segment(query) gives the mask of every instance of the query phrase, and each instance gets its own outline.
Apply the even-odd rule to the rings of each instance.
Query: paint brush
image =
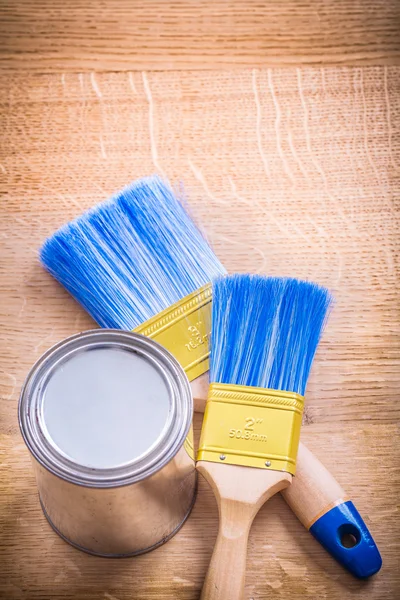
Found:
[[[45,267],[78,301],[100,326],[128,330],[133,329],[155,339],[173,354],[184,368],[191,383],[196,410],[204,411],[208,388],[209,349],[208,338],[211,327],[211,280],[226,273],[224,268],[179,201],[168,184],[157,177],[148,177],[136,181],[112,197],[62,227],[45,242],[40,252],[41,261]],[[311,453],[306,451],[298,458],[307,462],[302,471],[312,475],[314,468],[318,474],[314,479],[298,477],[285,499],[306,527],[332,509],[336,505],[344,506],[342,490],[331,475],[329,489],[335,493],[326,494],[326,487],[320,483],[319,472],[323,467]],[[318,528],[318,535],[321,542],[336,549],[335,557],[355,574],[365,573],[365,561],[349,560],[347,549],[337,543],[337,520],[331,521],[325,518],[323,527]],[[360,516],[357,531],[368,531]],[[368,574],[375,572],[369,568]]]
[[[219,532],[201,596],[202,600],[239,600],[243,599],[248,536],[253,519],[263,504],[273,495],[289,486],[295,472],[306,386],[311,366],[331,301],[329,293],[325,288],[300,280],[243,275],[235,275],[214,281],[213,290],[210,385],[198,453],[198,469],[211,485],[219,506]]]
[[[211,280],[215,277],[227,273],[170,188],[157,177],[138,180],[108,200],[98,205],[73,221],[65,225],[45,242],[40,252],[41,261],[48,271],[76,298],[100,326],[136,331],[154,339],[167,348],[179,361],[191,381],[208,371],[208,350],[207,337],[210,330],[211,302]]]

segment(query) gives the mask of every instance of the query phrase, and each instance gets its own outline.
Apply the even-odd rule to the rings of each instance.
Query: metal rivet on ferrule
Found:
[[[226,456],[223,454],[220,455],[220,460],[222,460],[222,461],[226,459]]]
[[[266,467],[270,467],[271,465],[271,461],[266,461],[265,464]]]

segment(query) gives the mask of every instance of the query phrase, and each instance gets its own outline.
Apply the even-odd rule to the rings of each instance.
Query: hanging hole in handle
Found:
[[[354,548],[360,542],[361,538],[360,532],[354,525],[350,524],[345,524],[338,527],[338,532],[339,540],[342,546],[348,549]]]

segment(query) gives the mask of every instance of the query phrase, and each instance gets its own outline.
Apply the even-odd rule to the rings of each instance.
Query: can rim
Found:
[[[162,346],[153,340],[139,334],[115,329],[94,329],[70,336],[51,347],[38,359],[29,372],[21,390],[18,409],[19,426],[24,440],[33,457],[47,470],[56,476],[71,483],[87,487],[102,488],[113,488],[131,484],[146,479],[164,467],[176,454],[182,446],[190,429],[193,411],[193,401],[189,381],[183,369],[176,359]],[[70,353],[89,348],[112,347],[123,348],[141,354],[159,370],[164,378],[170,394],[170,409],[167,421],[158,439],[144,454],[123,465],[102,469],[83,466],[71,460],[47,439],[40,418],[43,383],[60,360],[64,359]]]

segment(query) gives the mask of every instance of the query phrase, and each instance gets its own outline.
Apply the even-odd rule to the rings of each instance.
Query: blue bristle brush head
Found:
[[[213,284],[212,328],[210,366],[210,382],[216,382],[261,387],[294,392],[304,395],[312,363],[328,313],[333,298],[327,289],[313,283],[292,279],[259,276],[255,275],[234,275],[217,279]]]
[[[61,228],[45,242],[40,252],[41,261],[46,269],[71,293],[100,326],[130,330],[226,272],[206,241],[174,194],[169,184],[154,175],[136,181],[112,197]]]

